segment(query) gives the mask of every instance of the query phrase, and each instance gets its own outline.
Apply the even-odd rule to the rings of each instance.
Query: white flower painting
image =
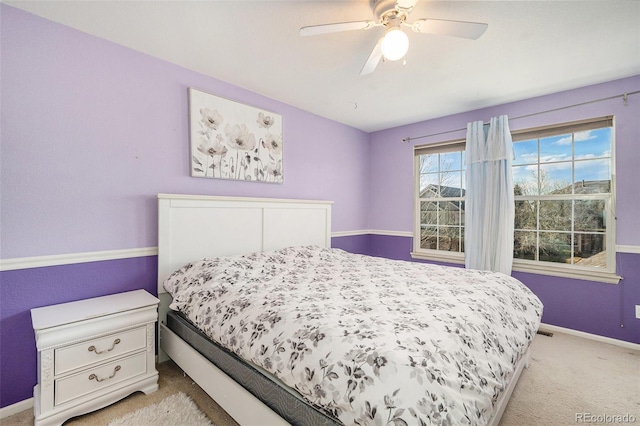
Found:
[[[190,115],[191,168],[191,176],[200,177],[278,183],[283,183],[283,168],[282,117],[277,114],[218,97],[189,87]]]

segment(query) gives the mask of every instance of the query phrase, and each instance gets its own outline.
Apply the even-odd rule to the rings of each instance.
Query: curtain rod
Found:
[[[556,108],[523,115],[509,118],[510,121],[557,111],[572,108],[589,104],[622,97],[625,106],[627,106],[627,102],[628,96],[640,93],[640,89],[639,91],[628,92],[618,95],[593,100]],[[465,126],[465,128],[458,129],[441,132],[414,137],[407,137],[402,139],[403,142],[411,142],[412,140],[435,136],[467,130]],[[483,124],[485,125],[489,124],[488,122]]]

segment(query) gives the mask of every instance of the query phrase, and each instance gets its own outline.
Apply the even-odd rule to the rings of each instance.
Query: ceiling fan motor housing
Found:
[[[411,10],[404,10],[398,7],[397,6],[396,0],[374,0],[373,9],[374,15],[378,21],[385,26],[399,26],[407,18],[407,13]]]

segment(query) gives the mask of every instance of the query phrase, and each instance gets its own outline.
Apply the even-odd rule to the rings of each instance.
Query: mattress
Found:
[[[522,283],[504,274],[391,260],[351,254],[340,250],[309,246],[231,257],[205,259],[187,264],[167,278],[163,286],[173,297],[171,308],[179,311],[206,336],[249,364],[265,370],[299,394],[307,403],[328,418],[346,424],[487,424],[493,414],[495,405],[512,378],[517,364],[527,350],[540,323],[542,304]]]

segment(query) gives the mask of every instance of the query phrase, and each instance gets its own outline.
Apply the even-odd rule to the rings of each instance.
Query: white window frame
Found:
[[[614,117],[609,116],[585,120],[511,132],[515,140],[527,140],[536,134],[560,134],[564,131],[574,133],[584,128],[588,128],[598,122],[609,121],[612,128],[611,143],[611,194],[604,194],[572,196],[562,199],[606,199],[605,206],[605,214],[608,219],[606,228],[605,245],[607,254],[607,268],[588,267],[536,260],[513,259],[513,267],[514,271],[603,282],[617,284],[621,278],[616,273],[616,244],[615,185],[615,132]],[[419,155],[428,153],[451,152],[453,148],[460,148],[464,151],[465,141],[460,139],[445,142],[414,147],[414,225],[412,258],[426,260],[465,265],[464,252],[453,252],[421,248],[420,201],[438,201],[438,199],[420,199],[420,172]],[[553,200],[558,198],[546,195],[538,196],[516,196],[514,200]]]
[[[420,198],[420,162],[419,158],[420,154],[455,152],[460,150],[465,151],[465,139],[460,139],[434,144],[418,146],[414,147],[414,217],[413,250],[410,255],[415,259],[430,260],[458,264],[465,264],[464,252],[456,252],[421,248],[421,222],[420,224],[421,201],[436,202],[444,200],[440,198]],[[447,198],[448,201],[464,201],[464,197],[456,197],[454,198]]]

